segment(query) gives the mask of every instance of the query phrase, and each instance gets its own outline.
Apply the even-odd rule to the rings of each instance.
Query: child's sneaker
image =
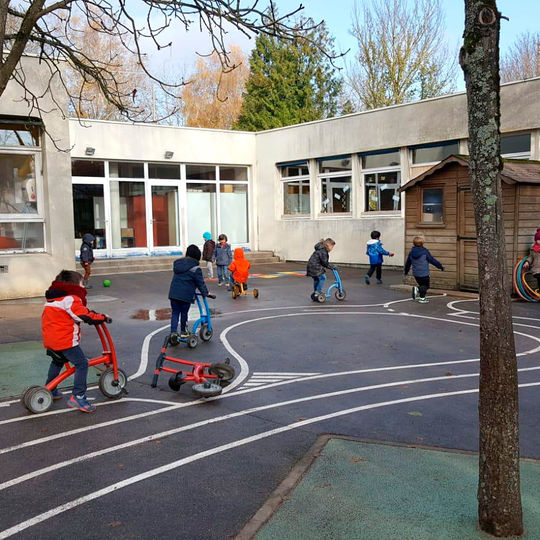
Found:
[[[368,275],[366,275],[364,276],[365,282],[368,286],[370,283],[370,279]]]
[[[380,285],[380,284],[384,284],[383,283],[381,279],[377,279],[376,282],[376,283]]]
[[[186,339],[190,337],[190,332],[186,329],[184,330],[182,330],[180,334],[180,337]]]
[[[58,388],[56,388],[51,391],[51,392],[54,402],[63,398],[63,394],[60,392]]]
[[[418,296],[419,292],[419,288],[417,286],[413,286],[412,289],[412,293],[411,295],[413,300],[415,300]]]
[[[218,282],[218,286],[221,287],[223,284],[223,282]]]
[[[79,409],[81,412],[90,413],[94,412],[96,409],[96,407],[87,401],[86,395],[80,396],[72,394],[70,398],[67,403],[68,407],[75,408]]]
[[[418,302],[424,304],[429,303],[429,300],[426,298],[424,298],[420,297],[419,299],[418,297]]]

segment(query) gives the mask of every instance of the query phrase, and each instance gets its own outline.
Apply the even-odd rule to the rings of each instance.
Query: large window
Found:
[[[247,184],[222,184],[220,186],[220,231],[226,233],[230,243],[246,243],[249,241],[248,234],[248,188]]]
[[[144,166],[142,163],[126,162],[109,162],[109,178],[144,178]]]
[[[216,183],[209,184],[195,183],[187,182],[187,227],[188,233],[187,244],[194,244],[199,245],[203,242],[202,237],[203,233],[209,231],[215,239],[217,232],[217,206]],[[227,233],[227,231],[219,231]]]
[[[443,160],[453,154],[459,154],[459,141],[447,141],[449,142],[435,143],[412,147],[412,163],[416,165],[420,164],[437,163]]]
[[[422,189],[422,223],[443,223],[443,189]]]
[[[372,211],[395,211],[400,210],[400,203],[401,199],[398,190],[400,186],[400,171],[393,171],[391,172],[376,172],[364,174],[365,196],[365,209],[367,212]]]
[[[149,163],[148,166],[149,179],[165,179],[180,180],[180,166],[177,164],[171,164]]]
[[[350,155],[336,157],[324,158],[317,160],[319,164],[319,180],[321,188],[321,214],[340,214],[352,212],[351,199],[352,175],[352,161]]]
[[[72,159],[72,176],[87,177],[99,177],[103,178],[105,175],[105,165],[104,161],[92,160],[84,160]]]
[[[283,214],[287,216],[294,215],[310,215],[310,182],[309,171],[307,162],[301,162],[299,163],[279,166],[282,181],[283,195]]]
[[[362,158],[362,169],[379,169],[389,167],[395,167],[400,165],[400,154],[399,150],[389,150],[368,154],[361,154]]]
[[[105,215],[104,192],[103,184],[73,184],[73,202],[75,235],[76,249],[79,248],[84,234],[89,233],[93,235],[96,239],[96,249],[103,249],[107,247],[106,238]]]
[[[523,133],[521,134],[510,134],[501,136],[501,156],[513,158],[529,158],[531,149],[531,137],[530,133]]]
[[[112,248],[126,248],[147,247],[146,224],[145,193],[145,182],[110,181]]]

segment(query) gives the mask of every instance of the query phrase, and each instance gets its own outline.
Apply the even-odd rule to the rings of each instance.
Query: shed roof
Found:
[[[501,173],[501,178],[505,183],[510,184],[520,183],[527,184],[540,184],[540,161],[503,159],[503,169]],[[411,180],[400,188],[399,191],[405,191],[413,187],[438,171],[443,169],[451,164],[457,164],[468,167],[469,165],[469,156],[463,155],[451,155],[425,172]]]

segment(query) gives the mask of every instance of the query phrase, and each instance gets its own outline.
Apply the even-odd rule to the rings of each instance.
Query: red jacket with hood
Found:
[[[242,248],[236,248],[234,251],[234,258],[233,262],[229,265],[228,269],[232,272],[233,280],[237,283],[246,283],[249,276],[250,262],[244,257],[244,253]]]
[[[43,344],[45,348],[60,351],[77,346],[80,342],[80,323],[85,322],[92,325],[101,324],[106,320],[106,316],[90,310],[86,307],[86,290],[82,287],[74,284],[54,281],[45,294],[47,301],[42,312],[42,332]]]

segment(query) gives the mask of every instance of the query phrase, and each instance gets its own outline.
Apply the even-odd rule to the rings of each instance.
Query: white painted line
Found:
[[[243,386],[255,387],[256,386],[261,386],[266,383],[249,382],[247,384],[246,382]]]
[[[166,325],[157,329],[150,333],[144,338],[143,343],[141,349],[141,353],[139,367],[136,373],[128,376],[128,381],[133,380],[143,375],[146,371],[148,364],[148,354],[150,342],[153,336],[162,331],[170,327],[170,325]]]
[[[307,376],[320,374],[320,372],[304,372],[300,373],[288,372],[252,372],[253,376],[283,376],[281,377],[289,376],[293,377],[294,376]]]
[[[129,486],[202,459],[211,456],[261,440],[278,434],[298,429],[304,426],[362,411],[389,406],[459,395],[478,393],[478,389],[472,389],[419,396],[365,405],[339,411],[300,421],[267,431],[226,444],[206,450],[145,472],[115,483],[46,511],[0,532],[0,540],[2,540],[69,510]],[[540,386],[540,382],[518,385],[522,387]]]

